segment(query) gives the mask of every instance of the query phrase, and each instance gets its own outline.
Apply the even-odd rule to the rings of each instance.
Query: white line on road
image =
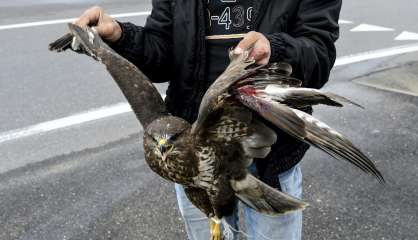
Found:
[[[338,23],[341,25],[346,24],[353,24],[353,22],[348,20],[339,19]]]
[[[68,18],[66,19],[61,19],[45,21],[30,22],[24,23],[5,25],[0,25],[0,30],[15,29],[20,28],[24,28],[37,26],[41,26],[57,24],[72,22],[77,18]],[[110,15],[113,17],[117,18],[121,18],[139,16],[148,16],[150,13],[150,11],[146,11],[142,12],[138,12],[126,13],[116,14]]]
[[[403,31],[402,33],[398,35],[395,39],[397,41],[417,41],[418,39],[418,33],[406,31]]]
[[[390,48],[372,51],[362,53],[358,54],[355,54],[338,58],[337,59],[335,63],[335,66],[341,66],[360,62],[370,60],[386,57],[398,55],[407,53],[416,52],[418,51],[418,44],[411,44],[407,45],[404,45]]]
[[[381,26],[366,24],[361,24],[357,26],[350,30],[352,32],[381,32],[394,31],[394,29],[393,28],[389,28]]]
[[[112,105],[103,107],[80,113],[66,117],[58,119],[37,124],[27,127],[6,132],[0,134],[0,143],[2,143],[13,140],[34,135],[36,135],[68,127],[85,123],[125,113],[132,111],[128,103],[119,103]]]
[[[132,112],[131,107],[125,102],[90,110],[86,112],[78,113],[67,117],[45,122],[22,128],[0,133],[0,143],[2,143],[30,136],[42,134],[56,130],[78,125],[97,120]],[[418,44],[412,44],[373,51],[357,54],[341,57],[336,60],[335,66],[337,67],[369,60],[418,51]],[[0,30],[40,26],[63,23],[74,21],[74,17],[70,19],[62,19],[47,21],[25,23],[0,26]],[[135,12],[131,13],[114,14],[112,16],[116,18],[138,16],[145,16],[150,14],[150,12]]]
[[[0,133],[0,143],[2,143],[30,136],[42,134],[55,130],[83,124],[89,122],[106,118],[130,112],[133,112],[128,104],[124,102],[95,109],[54,120],[41,123],[27,127],[22,128],[2,133]],[[336,60],[335,67],[342,66],[360,62],[370,60],[418,51],[418,44],[410,44],[412,45],[407,45],[391,48],[368,52],[347,56],[341,57]]]

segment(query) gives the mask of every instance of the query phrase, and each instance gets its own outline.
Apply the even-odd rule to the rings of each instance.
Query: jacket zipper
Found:
[[[256,31],[257,30],[259,25],[261,21],[261,18],[259,18],[260,14],[260,13],[264,13],[264,12],[266,8],[266,3],[269,1],[265,0],[254,0],[254,20],[252,24],[251,25],[251,29],[252,31]]]
[[[203,1],[198,0],[197,6],[198,10],[198,37],[197,35],[198,41],[197,45],[198,49],[197,52],[201,52],[198,58],[199,60],[196,64],[196,71],[195,76],[196,82],[192,99],[192,106],[187,114],[189,118],[195,118],[196,113],[192,112],[198,106],[197,99],[203,98],[204,93],[201,86],[206,84],[205,73],[206,64],[205,31],[205,18]],[[266,8],[265,4],[268,0],[254,0],[254,11],[255,9],[254,17],[254,21],[251,25],[251,30],[256,31],[261,20],[259,17],[261,12],[264,12]]]
[[[196,83],[195,84],[194,89],[191,100],[192,106],[189,110],[187,114],[189,119],[192,118],[196,118],[197,114],[193,111],[198,106],[197,99],[199,99],[201,92],[201,88],[204,83],[205,79],[204,72],[205,74],[205,62],[206,58],[205,39],[205,21],[204,6],[202,0],[197,0],[197,12],[198,18],[197,22],[198,26],[197,47],[198,48],[196,52],[200,54],[197,56],[196,70],[194,75]]]

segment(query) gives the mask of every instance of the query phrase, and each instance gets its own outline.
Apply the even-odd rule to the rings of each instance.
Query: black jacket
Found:
[[[121,23],[123,33],[121,39],[111,46],[120,54],[135,64],[154,82],[170,82],[168,87],[166,100],[167,106],[171,113],[192,122],[196,119],[199,105],[204,93],[210,84],[205,77],[205,13],[203,0],[152,0],[153,9],[144,27],[137,26],[131,23]],[[253,30],[263,33],[270,41],[272,52],[270,62],[284,61],[291,64],[294,71],[293,76],[302,80],[305,87],[320,88],[328,81],[330,71],[335,61],[336,53],[334,43],[339,35],[338,21],[342,0],[255,0]],[[278,140],[267,159],[257,160],[257,166],[261,178],[270,185],[278,187],[278,181],[277,174],[288,170],[299,162],[309,146],[274,128],[278,134]]]

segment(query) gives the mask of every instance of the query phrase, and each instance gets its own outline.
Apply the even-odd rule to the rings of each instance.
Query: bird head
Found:
[[[155,141],[157,142],[157,149],[159,150],[159,154],[161,154],[161,157],[163,161],[166,160],[167,156],[173,151],[174,147],[174,141],[175,141],[174,137],[176,137],[176,135],[172,136],[167,135],[163,136],[157,136]]]
[[[186,130],[190,129],[190,124],[184,120],[176,117],[168,116],[156,120],[149,125],[145,133],[148,139],[147,143],[151,145],[154,153],[164,161],[166,160],[168,156],[176,154],[183,144],[182,137],[187,132]]]

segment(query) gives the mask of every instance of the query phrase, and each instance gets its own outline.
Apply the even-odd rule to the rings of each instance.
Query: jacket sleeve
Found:
[[[170,80],[171,66],[170,62],[172,58],[171,56],[172,50],[172,21],[171,0],[153,0],[152,3],[153,8],[151,14],[147,19],[145,26],[138,26],[131,23],[119,23],[122,29],[122,36],[117,42],[110,45],[114,50],[137,66],[149,77],[152,82],[165,82]]]
[[[335,62],[336,56],[336,51],[334,43],[339,38],[339,30],[338,21],[341,8],[342,0],[301,0],[298,7],[296,15],[289,19],[289,29],[288,33],[280,32],[267,35],[271,45],[271,56],[270,61],[283,61],[292,65],[293,69],[293,76],[302,80],[305,87],[317,88],[321,88],[328,80],[330,72]]]

